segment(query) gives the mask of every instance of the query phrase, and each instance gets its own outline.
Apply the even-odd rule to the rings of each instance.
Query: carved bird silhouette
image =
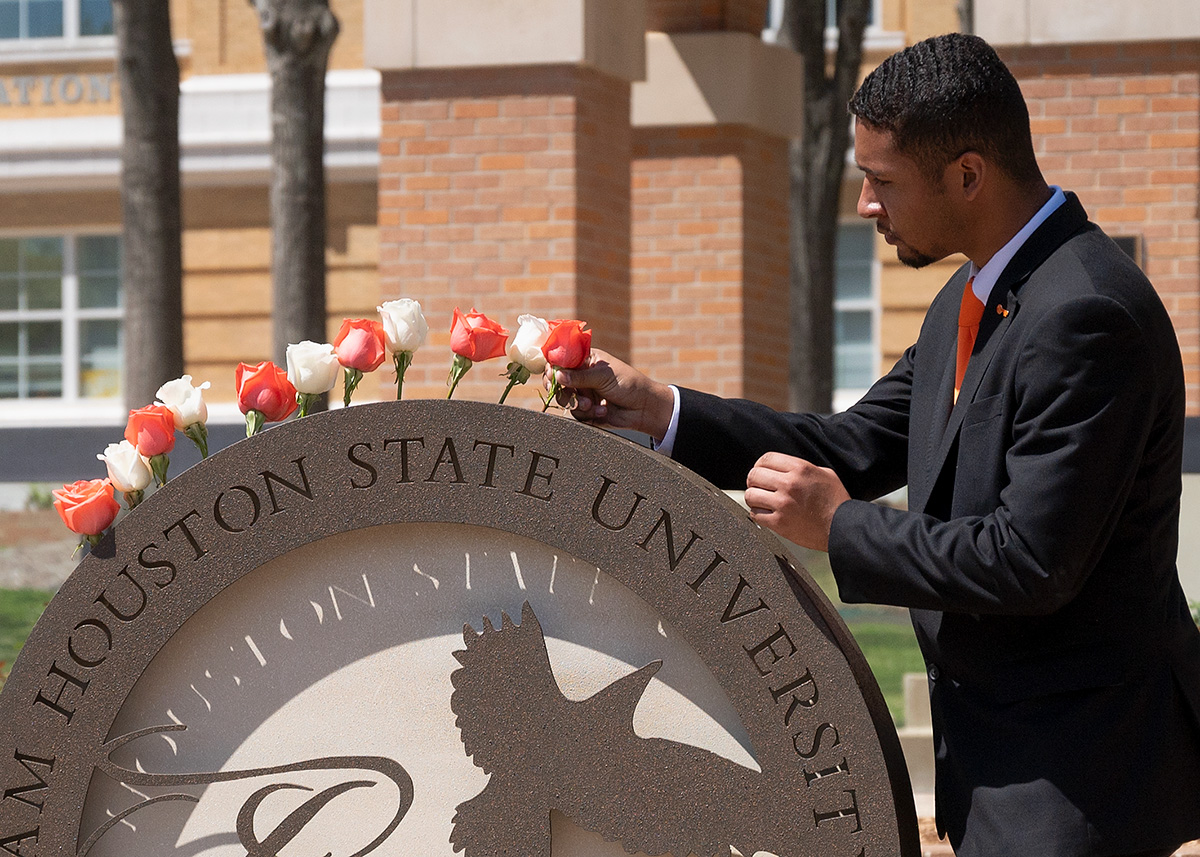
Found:
[[[796,855],[810,833],[799,825],[795,790],[768,784],[764,775],[698,747],[660,738],[640,738],[633,730],[634,711],[649,682],[663,663],[657,660],[607,686],[587,700],[571,701],[562,694],[553,674],[540,624],[526,601],[519,627],[504,613],[499,630],[485,617],[482,632],[464,626],[465,650],[453,653],[462,666],[452,673],[451,705],[467,753],[491,778],[481,793],[457,806],[451,838],[454,849],[472,857],[550,857],[550,811],[555,808],[577,824],[621,844],[626,852],[728,857],[731,845],[746,855],[762,850],[781,855]]]

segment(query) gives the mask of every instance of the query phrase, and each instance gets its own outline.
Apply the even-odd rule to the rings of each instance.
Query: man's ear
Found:
[[[966,152],[958,157],[955,162],[956,172],[960,178],[963,197],[967,202],[974,202],[979,195],[987,177],[988,165],[984,158],[977,152],[972,150]]]

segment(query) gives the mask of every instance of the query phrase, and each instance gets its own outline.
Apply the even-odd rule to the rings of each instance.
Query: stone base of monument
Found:
[[[911,785],[888,709],[858,647],[820,588],[727,496],[664,457],[577,422],[514,408],[428,400],[356,406],[289,422],[233,445],[178,475],[126,517],[71,574],[30,635],[0,697],[0,848],[19,857],[278,854],[611,857],[629,853],[718,855],[767,853],[785,857],[916,857],[921,851]]]

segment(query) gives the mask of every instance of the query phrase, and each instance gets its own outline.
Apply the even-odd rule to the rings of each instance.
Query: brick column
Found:
[[[367,60],[382,70],[382,116],[379,191],[380,280],[383,299],[405,296],[420,300],[431,325],[430,345],[417,356],[405,385],[416,396],[442,396],[450,360],[449,327],[454,306],[480,309],[515,332],[517,315],[528,312],[550,318],[577,317],[588,321],[600,346],[624,356],[629,353],[630,157],[630,79],[641,74],[643,28],[640,3],[587,0],[529,0],[540,8],[537,33],[508,19],[511,3],[457,0],[402,9],[387,0],[367,1]],[[473,368],[455,397],[496,400],[503,387],[498,377],[506,361],[498,360]],[[538,404],[533,385],[515,391],[508,401]],[[598,44],[589,41],[599,14],[604,13],[607,39]],[[390,25],[394,39],[382,34]]]
[[[647,38],[647,81],[634,86],[633,287],[632,347],[634,363],[654,376],[722,395],[747,397],[782,409],[787,403],[788,326],[788,139],[799,132],[800,108],[798,58],[788,50],[764,44],[746,32],[648,33]],[[680,3],[670,8],[681,16]]]
[[[1002,55],[1018,79],[1028,102],[1038,159],[1048,181],[1077,192],[1090,217],[1113,236],[1139,236],[1143,242],[1140,261],[1170,313],[1184,358],[1188,415],[1200,415],[1200,216],[1196,213],[1200,179],[1200,41],[1042,46],[1004,49]]]

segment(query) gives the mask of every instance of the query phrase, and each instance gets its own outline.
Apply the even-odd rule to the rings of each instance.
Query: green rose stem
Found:
[[[503,404],[512,388],[517,384],[523,384],[527,382],[530,377],[530,372],[526,367],[517,362],[510,362],[506,368],[509,381],[499,400],[499,404]]]
[[[361,381],[363,374],[361,370],[346,367],[344,377],[344,388],[343,403],[347,408],[350,404],[352,395]]]
[[[297,393],[297,401],[299,408],[298,418],[302,418],[308,415],[311,409],[320,399],[321,394],[311,393]]]
[[[252,409],[246,412],[246,434],[247,438],[251,437],[258,433],[262,428],[264,424],[264,414],[260,411]]]
[[[136,490],[132,491],[124,492],[124,496],[128,510],[132,510],[144,499],[144,491],[140,490]]]
[[[149,460],[152,472],[157,484],[161,486],[165,485],[167,480],[167,471],[169,464],[169,456],[165,453],[152,456]]]
[[[558,377],[558,368],[551,366],[551,380],[545,397],[543,400],[543,413],[550,407],[560,389]]]
[[[396,398],[399,402],[402,397],[402,390],[405,373],[412,362],[414,354],[412,351],[401,351],[393,353],[393,357],[396,372],[397,394]]]
[[[184,430],[185,435],[197,446],[203,459],[208,457],[207,433],[206,424],[198,421],[187,426]]]
[[[447,383],[449,387],[449,391],[446,398],[451,398],[459,382],[473,364],[470,359],[455,353]]]

